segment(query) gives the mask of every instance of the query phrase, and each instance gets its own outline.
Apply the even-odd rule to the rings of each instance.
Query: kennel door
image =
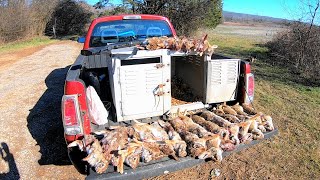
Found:
[[[148,64],[144,64],[121,66],[120,69],[120,73],[121,99],[121,103],[122,115],[125,120],[137,119],[142,118],[161,115],[163,114],[163,96],[161,96],[161,84],[163,84],[163,68],[159,68],[160,63],[152,63]]]
[[[237,87],[239,75],[239,65],[240,59],[212,59],[207,61],[207,73],[206,71],[207,76],[206,81],[207,81],[206,86],[206,103],[216,103],[235,100],[236,99]]]

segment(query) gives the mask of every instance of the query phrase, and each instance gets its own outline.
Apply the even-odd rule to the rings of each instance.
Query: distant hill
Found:
[[[265,23],[269,24],[286,25],[293,21],[291,21],[286,19],[276,18],[265,16],[254,15],[239,13],[231,12],[227,11],[223,11],[223,18],[225,22],[230,22],[249,23],[261,23],[265,24]]]

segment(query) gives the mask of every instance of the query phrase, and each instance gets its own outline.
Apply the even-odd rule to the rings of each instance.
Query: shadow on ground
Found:
[[[70,66],[67,67],[53,70],[46,78],[45,81],[47,89],[35,105],[31,110],[27,118],[28,125],[27,126],[32,136],[37,142],[40,147],[41,159],[37,161],[41,165],[46,165],[50,164],[59,165],[71,165],[67,154],[67,150],[64,138],[64,131],[62,122],[61,117],[61,99],[64,92],[64,83],[66,74]]]
[[[14,159],[13,154],[11,154],[8,146],[7,143],[3,142],[1,142],[0,151],[0,156],[1,154],[0,160],[4,163],[7,164],[8,168],[7,172],[0,172],[0,179],[16,180],[20,179],[20,175]],[[1,164],[3,165],[5,164]]]

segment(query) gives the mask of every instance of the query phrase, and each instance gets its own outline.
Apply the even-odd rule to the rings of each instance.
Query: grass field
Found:
[[[27,40],[14,42],[1,45],[0,46],[0,53],[6,52],[10,52],[15,51],[26,48],[39,46],[48,44],[53,43],[58,41],[56,40],[50,39],[49,37],[41,36],[42,37],[37,37]]]
[[[224,34],[218,26],[217,30],[213,30],[209,31],[210,43],[219,45],[218,52],[244,58],[248,57],[253,53],[258,57],[257,61],[253,64],[253,70],[256,80],[254,105],[258,110],[272,115],[275,124],[279,129],[279,134],[272,142],[269,147],[263,150],[264,155],[269,157],[263,158],[268,162],[266,167],[269,173],[274,175],[270,177],[276,177],[286,179],[316,179],[320,177],[320,96],[320,87],[314,87],[306,85],[306,80],[302,79],[285,68],[273,65],[268,61],[267,48],[264,47],[259,35],[251,34],[250,38],[246,36],[247,32],[242,36],[238,34],[226,33],[228,29],[223,27]]]

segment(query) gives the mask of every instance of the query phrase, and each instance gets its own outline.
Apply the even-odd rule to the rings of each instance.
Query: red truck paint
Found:
[[[98,18],[93,20],[89,28],[83,48],[83,50],[90,48],[89,45],[90,40],[92,32],[94,28],[98,23],[111,21],[124,20],[122,19],[126,16],[140,16],[142,20],[159,20],[166,21],[169,26],[171,31],[172,31],[173,36],[176,36],[176,32],[173,26],[169,20],[168,18],[162,16],[154,15],[136,14],[131,14],[127,15],[119,15],[103,17]]]
[[[251,74],[251,66],[249,62],[244,62],[241,69],[243,70],[243,86],[241,88],[241,92],[242,96],[239,100],[240,103],[251,103],[246,101],[248,96],[253,96],[254,94],[254,86],[255,88],[254,81],[254,77],[249,75]],[[246,88],[247,86],[247,90]]]
[[[91,130],[88,108],[87,109],[86,98],[85,85],[79,81],[66,81],[65,84],[65,90],[64,94],[66,95],[70,95],[77,94],[78,96],[79,103],[81,116],[82,120],[83,129],[83,133],[86,135],[90,134]],[[65,137],[67,142],[71,142],[79,138],[82,135],[75,135],[77,136],[70,135],[66,135],[65,133]]]

